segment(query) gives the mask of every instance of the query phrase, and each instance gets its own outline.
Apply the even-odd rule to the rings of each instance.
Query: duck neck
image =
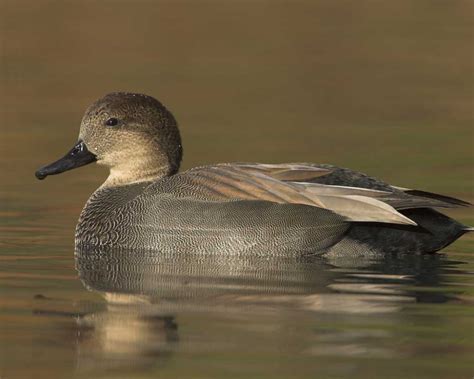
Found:
[[[167,159],[157,159],[157,157],[149,157],[138,160],[131,160],[114,166],[110,168],[110,173],[107,179],[101,187],[106,187],[119,186],[139,183],[144,182],[150,182],[155,181],[167,176],[174,174],[177,170],[173,170]]]

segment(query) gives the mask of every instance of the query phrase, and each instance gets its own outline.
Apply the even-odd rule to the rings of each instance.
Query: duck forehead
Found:
[[[152,97],[147,95],[123,92],[117,92],[115,93],[110,93],[99,99],[90,106],[89,112],[99,114],[106,111],[111,112],[126,113],[133,112],[140,112],[157,110],[163,107],[159,101]]]
[[[92,104],[87,108],[83,118],[83,122],[92,122],[98,120],[103,120],[104,118],[112,116],[112,115],[117,116],[124,111],[124,104],[116,103],[105,100],[107,98],[103,98],[98,100]]]
[[[160,108],[156,104],[140,101],[131,101],[121,98],[110,101],[106,97],[97,101],[88,108],[85,113],[83,119],[83,124],[97,124],[98,122],[102,123],[109,118],[114,117],[124,121],[137,121],[143,123],[162,117]]]
[[[86,112],[81,122],[79,133],[79,138],[83,140],[89,136],[96,135],[100,131],[103,117],[103,113],[97,114],[89,112]]]

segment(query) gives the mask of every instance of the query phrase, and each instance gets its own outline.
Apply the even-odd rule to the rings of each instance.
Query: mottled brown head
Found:
[[[92,154],[98,163],[110,167],[110,175],[105,185],[116,185],[155,179],[164,176],[173,174],[178,171],[182,156],[182,149],[180,136],[174,116],[158,101],[148,95],[120,92],[108,94],[95,102],[87,109],[81,123],[78,145],[64,157],[70,160],[80,155],[85,150]],[[39,170],[37,175],[40,179],[48,175],[62,172],[59,170],[53,171],[55,163]],[[64,171],[73,168],[68,166]]]

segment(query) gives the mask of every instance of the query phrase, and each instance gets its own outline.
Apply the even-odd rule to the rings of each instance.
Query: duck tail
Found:
[[[420,197],[428,198],[440,201],[441,202],[446,204],[450,204],[454,206],[469,207],[473,205],[473,204],[463,200],[435,193],[425,191],[409,189],[404,190],[404,192],[408,194]]]

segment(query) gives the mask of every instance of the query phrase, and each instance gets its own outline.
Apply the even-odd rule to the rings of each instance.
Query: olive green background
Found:
[[[95,99],[111,91],[143,92],[159,99],[173,112],[182,130],[185,168],[212,162],[241,161],[274,162],[309,161],[334,164],[360,170],[400,186],[418,188],[474,200],[474,138],[473,1],[389,0],[285,1],[241,0],[216,1],[0,0],[0,194],[1,198],[0,279],[0,377],[70,377],[76,363],[72,323],[66,318],[38,318],[32,314],[32,296],[39,293],[62,299],[59,308],[70,309],[70,303],[85,299],[98,302],[98,296],[85,290],[77,279],[72,255],[74,226],[84,202],[106,177],[106,169],[92,165],[38,182],[34,177],[35,169],[62,156],[75,143],[83,111]],[[457,269],[444,268],[426,292],[441,291],[452,301],[442,305],[418,303],[396,317],[314,316],[304,312],[294,314],[294,323],[283,324],[261,315],[247,316],[245,311],[224,320],[209,313],[185,313],[178,318],[181,338],[194,337],[187,349],[152,371],[135,372],[136,376],[193,377],[299,377],[414,377],[472,377],[472,298],[473,236],[467,236],[450,248],[448,265],[461,264]],[[333,351],[324,346],[305,356],[298,345],[316,329],[324,335],[325,327],[341,331]],[[375,330],[368,338],[377,354],[362,350],[355,356],[348,353],[361,330]],[[450,212],[465,223],[474,224],[472,209]],[[208,335],[212,342],[233,341],[232,354],[220,345],[204,344]],[[393,341],[397,354],[383,352]]]

